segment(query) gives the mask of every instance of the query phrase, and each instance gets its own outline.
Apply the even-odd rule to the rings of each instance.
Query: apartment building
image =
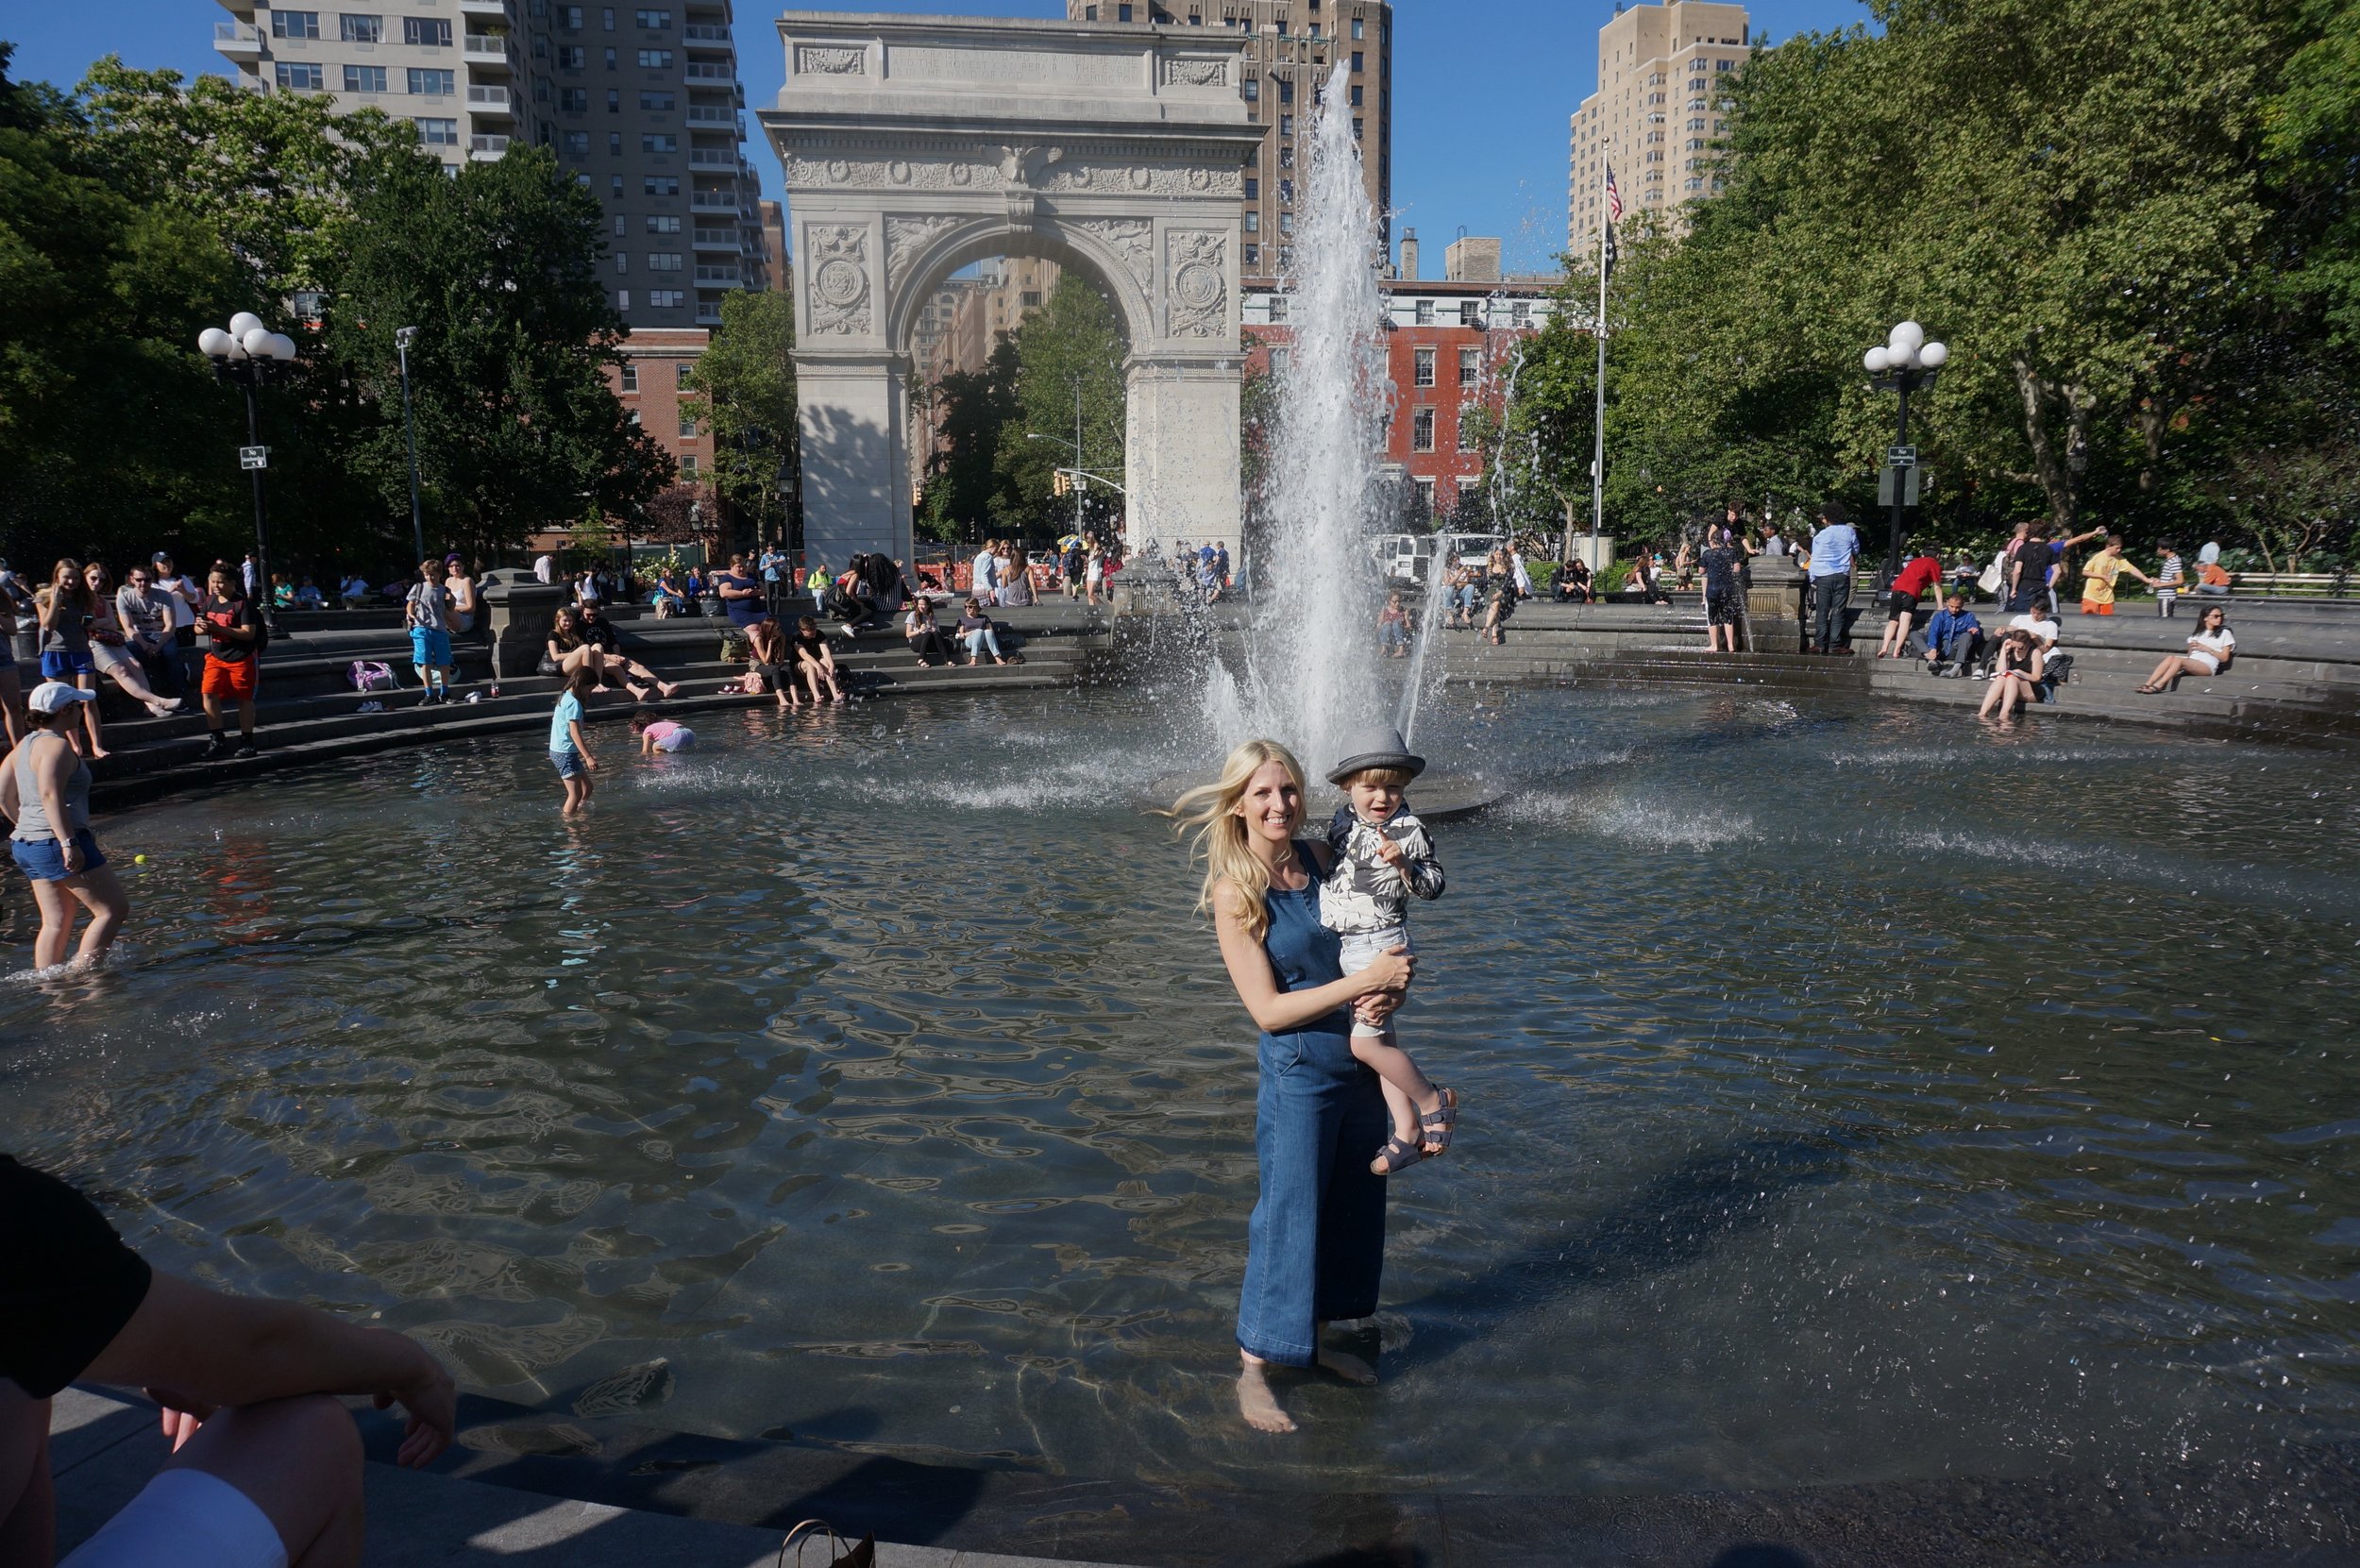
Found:
[[[1478,407],[1497,412],[1506,405],[1507,369],[1522,338],[1544,326],[1555,312],[1559,276],[1498,274],[1498,239],[1474,236],[1457,243],[1461,258],[1490,256],[1489,277],[1420,279],[1415,230],[1405,230],[1400,264],[1383,281],[1390,408],[1382,436],[1383,459],[1421,493],[1430,515],[1456,511],[1481,485],[1486,455],[1476,443],[1477,422],[1469,417]],[[1288,293],[1274,286],[1249,286],[1241,301],[1249,375],[1284,368],[1291,338]]]
[[[1608,210],[1602,190],[1604,165],[1610,160],[1624,210],[1658,213],[1676,232],[1683,226],[1681,208],[1718,186],[1709,167],[1709,146],[1727,128],[1722,87],[1751,46],[1748,14],[1744,6],[1698,0],[1670,0],[1663,4],[1638,4],[1621,11],[1599,31],[1599,85],[1571,118],[1569,250],[1578,256],[1595,252]]]
[[[1068,0],[1068,19],[1079,22],[1221,27],[1250,34],[1242,90],[1250,115],[1267,127],[1259,155],[1245,177],[1241,274],[1250,281],[1273,282],[1291,270],[1299,160],[1314,100],[1340,58],[1349,60],[1349,102],[1355,135],[1361,141],[1366,187],[1390,252],[1392,6],[1385,0],[1143,0],[1137,3]]]
[[[421,143],[454,173],[464,160],[497,160],[517,141],[549,146],[583,185],[600,197],[610,226],[607,288],[632,329],[710,328],[729,289],[766,286],[772,261],[760,212],[757,178],[742,149],[747,133],[733,31],[732,0],[662,0],[651,6],[567,5],[549,0],[337,0],[352,9],[318,9],[321,0],[301,0],[305,9],[263,0],[220,0],[234,20],[215,25],[215,47],[250,90],[327,94],[341,111],[373,107],[416,125]]]

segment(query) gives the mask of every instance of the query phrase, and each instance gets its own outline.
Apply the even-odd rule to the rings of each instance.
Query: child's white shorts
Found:
[[[1340,965],[1344,974],[1351,975],[1366,968],[1388,950],[1394,947],[1410,948],[1410,939],[1405,925],[1369,934],[1341,934],[1340,938]],[[1356,1015],[1352,1034],[1356,1037],[1376,1037],[1391,1033],[1390,1022],[1382,1027],[1362,1022]]]

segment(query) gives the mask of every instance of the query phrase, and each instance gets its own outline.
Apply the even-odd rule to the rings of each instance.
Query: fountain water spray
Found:
[[[1363,179],[1360,147],[1352,134],[1348,62],[1340,51],[1311,120],[1289,316],[1292,339],[1279,382],[1265,543],[1256,561],[1254,616],[1242,685],[1216,673],[1206,692],[1207,715],[1226,743],[1263,733],[1294,747],[1315,776],[1340,758],[1350,733],[1378,719],[1387,708],[1374,647],[1378,582],[1364,539],[1376,491],[1377,453],[1388,392],[1381,326],[1383,304],[1375,265],[1379,234]]]

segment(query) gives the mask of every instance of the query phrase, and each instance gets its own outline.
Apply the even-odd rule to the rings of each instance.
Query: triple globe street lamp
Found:
[[[261,600],[259,611],[267,626],[274,621],[268,550],[264,481],[269,450],[260,443],[257,389],[288,372],[296,358],[296,346],[289,335],[270,331],[258,316],[243,311],[230,318],[227,328],[207,328],[197,338],[197,346],[212,362],[217,380],[238,384],[244,394],[248,426],[248,444],[240,450],[241,465],[251,474],[254,498],[256,539],[256,595]]]
[[[1898,393],[1898,421],[1895,445],[1889,452],[1885,477],[1890,493],[1890,543],[1882,581],[1889,583],[1900,568],[1904,502],[1914,502],[1913,487],[1908,483],[1916,466],[1914,450],[1908,446],[1909,398],[1913,392],[1930,391],[1950,354],[1946,344],[1928,340],[1923,328],[1912,319],[1893,327],[1886,343],[1867,350],[1862,361],[1875,389]]]

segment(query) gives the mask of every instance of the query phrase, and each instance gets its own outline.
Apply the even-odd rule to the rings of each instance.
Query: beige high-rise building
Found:
[[[1248,282],[1274,280],[1291,270],[1299,158],[1314,98],[1340,57],[1349,57],[1349,103],[1356,136],[1361,141],[1365,185],[1383,229],[1383,254],[1391,255],[1391,140],[1392,8],[1388,0],[1139,0],[1136,3],[1068,0],[1068,18],[1076,22],[1219,27],[1249,33],[1243,88],[1249,113],[1267,127],[1257,160],[1245,176],[1242,273]]]
[[[765,287],[772,261],[761,217],[757,177],[741,151],[746,133],[730,0],[661,0],[634,7],[557,4],[550,0],[339,0],[350,9],[318,9],[319,0],[219,0],[234,20],[215,25],[215,46],[249,90],[329,95],[340,111],[371,106],[415,124],[423,144],[454,171],[462,160],[497,160],[516,140],[547,145],[602,202],[610,227],[604,283],[632,329],[691,329],[717,323],[726,290]]]
[[[1627,217],[1641,211],[1658,213],[1676,230],[1682,227],[1681,207],[1714,188],[1706,150],[1724,128],[1721,85],[1746,57],[1750,43],[1748,14],[1743,5],[1671,0],[1666,4],[1634,4],[1600,29],[1599,86],[1571,118],[1569,249],[1576,258],[1594,254],[1607,210],[1603,190],[1603,167],[1610,159]]]

